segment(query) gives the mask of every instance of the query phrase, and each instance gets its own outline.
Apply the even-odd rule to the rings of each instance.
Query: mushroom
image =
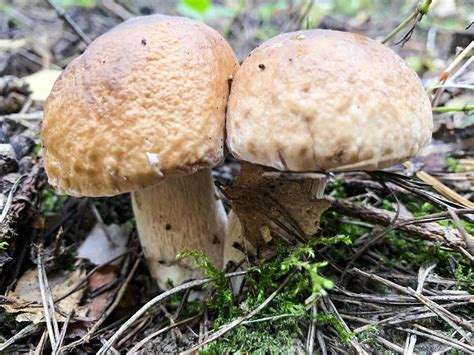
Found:
[[[175,261],[176,254],[184,248],[203,252],[218,266],[222,266],[222,249],[227,217],[220,201],[216,199],[210,168],[223,161],[224,128],[225,112],[229,89],[229,81],[239,65],[231,48],[218,32],[199,22],[185,18],[154,15],[128,20],[96,39],[81,56],[71,62],[57,81],[45,105],[42,139],[44,147],[45,168],[51,185],[60,192],[75,196],[111,196],[132,191],[133,207],[140,241],[152,275],[163,288],[169,280],[175,285],[201,274],[190,259]]]
[[[304,232],[308,219],[304,214],[304,209],[314,212],[311,216],[315,223],[302,234],[311,234],[317,231],[319,216],[330,204],[322,199],[327,172],[382,169],[405,161],[416,154],[430,142],[433,124],[430,102],[417,74],[391,49],[367,37],[351,33],[327,30],[309,30],[278,35],[259,46],[243,62],[233,81],[227,112],[227,146],[233,156],[244,162],[236,186],[228,191],[233,208],[244,226],[244,234],[254,245],[267,241],[276,228],[284,229],[274,206],[279,205],[285,208],[293,220],[293,227]],[[273,200],[274,204],[261,212],[266,203],[260,197],[267,193],[267,201]],[[304,202],[306,206],[296,206],[300,199],[311,194],[315,197]],[[298,194],[293,203],[287,196],[290,190]],[[251,199],[249,190],[257,191],[257,197]],[[227,240],[227,248],[233,243]],[[262,217],[256,221],[258,213]]]

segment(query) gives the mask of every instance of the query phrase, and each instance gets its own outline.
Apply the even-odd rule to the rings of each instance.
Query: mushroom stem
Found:
[[[206,168],[187,176],[167,179],[161,184],[137,191],[132,193],[132,201],[139,237],[151,274],[158,282],[161,288],[168,288],[170,282],[174,285],[178,285],[186,280],[202,276],[201,271],[197,269],[191,257],[176,261],[176,254],[183,250],[199,251],[207,255],[218,268],[222,268],[223,250],[223,242],[227,221],[227,217],[221,201],[216,198],[211,169]]]
[[[318,173],[292,172],[281,172],[267,169],[258,165],[242,162],[239,176],[233,185],[226,187],[225,192],[232,205],[233,213],[230,218],[225,244],[224,255],[225,265],[229,262],[239,263],[250,248],[257,254],[263,254],[274,238],[280,239],[286,243],[297,245],[305,242],[318,231],[320,216],[330,205],[328,201],[323,198],[327,178],[325,174]],[[239,245],[238,250],[233,246]]]

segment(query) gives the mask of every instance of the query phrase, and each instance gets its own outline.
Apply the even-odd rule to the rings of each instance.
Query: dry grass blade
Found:
[[[415,334],[409,334],[406,339],[405,348],[403,354],[406,355],[411,355],[414,353],[414,349],[417,341],[417,338]]]
[[[398,291],[411,296],[419,300],[419,301],[430,309],[459,333],[470,343],[474,342],[463,328],[467,329],[469,332],[474,333],[474,326],[468,321],[461,317],[450,312],[445,308],[421,294],[418,293],[409,287],[404,287],[383,278],[377,275],[368,273],[354,267],[353,272],[372,280],[375,280]]]
[[[3,223],[10,209],[13,199],[14,194],[17,188],[21,181],[27,175],[22,175],[17,179],[11,188],[1,214],[0,217],[0,224]]]
[[[388,349],[396,353],[403,354],[404,352],[404,348],[401,347],[396,344],[393,343],[380,336],[377,336],[376,338],[379,343]]]
[[[330,313],[331,313],[335,316],[339,323],[343,326],[344,330],[348,333],[352,333],[351,330],[341,316],[334,304],[329,297],[322,298],[325,305],[326,303],[326,307],[330,309]],[[362,346],[354,335],[349,336],[349,340],[351,344],[354,348],[358,354],[368,355],[368,353]]]
[[[316,302],[311,308],[311,315],[312,319],[308,332],[306,350],[306,354],[313,354],[314,345],[314,341],[316,336],[316,327],[317,319],[316,321],[317,311],[317,307]]]
[[[376,295],[365,293],[356,293],[344,290],[336,286],[334,290],[349,297],[340,300],[348,302],[351,300],[356,299],[360,299],[366,302],[381,304],[402,305],[411,305],[416,304],[412,297],[400,295]],[[466,294],[456,295],[443,295],[427,296],[430,300],[434,301],[447,302],[459,301],[474,302],[474,296],[470,294]],[[333,298],[337,298],[334,295]]]
[[[459,232],[464,239],[466,246],[472,255],[473,253],[474,255],[474,237],[469,234],[465,229],[456,213],[453,209],[449,208],[448,207],[448,212],[449,212]]]
[[[118,291],[114,301],[107,310],[88,332],[85,336],[84,336],[79,340],[72,343],[61,348],[60,349],[61,352],[76,347],[76,346],[89,341],[91,337],[105,320],[109,316],[119,303],[122,298],[129,283],[136,271],[138,267],[140,262],[140,257],[135,262],[125,280],[120,287]]]
[[[441,194],[446,197],[468,208],[473,209],[474,207],[474,203],[466,199],[450,188],[445,185],[440,181],[436,178],[424,171],[419,171],[415,174],[419,179],[425,182],[430,185]]]
[[[45,321],[47,326],[50,342],[53,349],[56,348],[59,337],[59,330],[56,318],[55,310],[54,306],[54,302],[52,302],[52,298],[44,268],[42,257],[42,248],[40,244],[37,251],[38,255],[37,258],[38,278],[41,295]]]
[[[318,329],[316,333],[317,337],[321,352],[321,355],[327,355],[327,349],[326,345],[322,331]]]
[[[418,278],[418,283],[416,291],[418,293],[422,293],[425,281],[429,274],[433,271],[436,266],[436,264],[433,264],[427,267],[422,267],[419,269]]]
[[[42,355],[44,351],[44,348],[48,339],[48,333],[47,329],[45,329],[34,351],[33,355]]]
[[[352,319],[360,322],[365,321],[367,324],[358,328],[354,329],[353,333],[359,334],[368,330],[373,327],[378,327],[387,325],[391,326],[406,322],[413,321],[430,318],[437,317],[436,313],[430,311],[426,312],[426,307],[412,307],[405,311],[399,312],[393,315],[383,319],[372,322],[366,320],[362,318],[357,318],[353,317],[343,314],[343,318]],[[461,306],[470,304],[467,302],[455,302],[448,304],[442,306],[445,308],[449,308]]]
[[[466,58],[467,58],[474,49],[474,41],[471,41],[469,45],[460,53],[440,75],[437,83],[433,86],[427,89],[428,92],[433,92],[434,88],[445,83],[448,78],[457,66]],[[433,106],[436,106],[438,99],[443,91],[443,87],[436,90],[432,103]]]
[[[444,334],[438,333],[432,331],[426,332],[427,328],[424,328],[425,331],[416,330],[402,327],[397,327],[396,329],[403,331],[410,334],[414,334],[420,336],[434,340],[438,342],[446,345],[451,346],[462,351],[464,351],[470,354],[474,353],[474,347],[467,344],[461,342],[453,338],[446,337]]]
[[[0,345],[0,352],[4,351],[9,347],[18,341],[22,339],[37,333],[43,326],[40,324],[36,324],[32,323],[25,327],[24,328],[1,344]]]
[[[68,312],[67,316],[60,333],[59,338],[57,344],[55,349],[54,347],[52,354],[54,355],[59,354],[59,350],[62,345],[63,342],[66,334],[67,328],[71,319],[72,315],[74,314],[74,310],[72,310]]]
[[[174,328],[190,322],[199,318],[203,315],[202,314],[198,314],[198,315],[188,318],[178,322],[174,322],[174,323],[151,334],[141,340],[130,349],[127,353],[127,355],[132,355],[136,353],[147,343],[154,338],[173,329]]]
[[[447,309],[430,300],[424,296],[415,292],[411,288],[406,288],[411,292],[413,292],[413,296],[418,299],[435,313],[442,319],[446,321],[449,325],[458,331],[463,337],[467,341],[472,345],[474,342],[471,338],[470,334],[474,332],[474,326],[470,322],[459,316],[455,315],[447,310]],[[469,334],[460,327],[466,328],[470,332]]]
[[[123,334],[130,327],[142,316],[150,309],[157,304],[168,298],[174,294],[184,291],[191,288],[201,286],[211,281],[210,277],[205,279],[197,280],[188,282],[181,285],[165,292],[157,296],[151,300],[143,306],[123,324],[105,344],[100,349],[97,354],[100,355],[104,355],[108,350]],[[227,274],[224,276],[231,277],[245,275],[247,271],[241,271]]]

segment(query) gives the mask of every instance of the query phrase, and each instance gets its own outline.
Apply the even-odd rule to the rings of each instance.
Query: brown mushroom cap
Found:
[[[223,160],[223,146],[225,111],[229,88],[228,81],[237,69],[238,63],[232,49],[216,31],[199,22],[184,18],[154,15],[129,20],[96,39],[81,56],[72,61],[57,81],[46,103],[42,136],[46,169],[50,183],[60,191],[77,196],[107,196],[136,190],[159,183],[163,177],[190,174],[202,167],[214,166]]]
[[[262,44],[249,55],[235,76],[228,105],[227,124],[227,143],[231,153],[239,159],[281,170],[298,171],[317,171],[363,169],[368,170],[383,168],[408,159],[429,143],[433,124],[430,103],[418,77],[397,54],[382,44],[361,35],[327,30],[310,30],[279,35]]]

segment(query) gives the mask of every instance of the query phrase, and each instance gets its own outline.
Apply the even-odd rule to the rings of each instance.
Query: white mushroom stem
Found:
[[[249,255],[256,255],[256,248],[249,242],[245,240],[242,231],[242,225],[238,217],[234,211],[231,211],[228,217],[228,221],[226,231],[226,237],[224,243],[224,268],[227,269],[230,265],[227,264],[232,261],[233,266],[237,266],[241,269],[246,269],[248,266],[246,260]],[[234,269],[230,270],[234,272]]]
[[[132,193],[132,202],[140,241],[151,273],[162,288],[169,287],[169,281],[174,285],[178,285],[189,279],[201,277],[203,273],[195,267],[194,261],[190,258],[176,260],[176,254],[183,250],[199,251],[207,255],[218,268],[222,268],[223,254],[223,244],[227,218],[221,201],[217,199],[210,169],[202,169],[194,174],[182,177],[168,178],[161,184]]]

